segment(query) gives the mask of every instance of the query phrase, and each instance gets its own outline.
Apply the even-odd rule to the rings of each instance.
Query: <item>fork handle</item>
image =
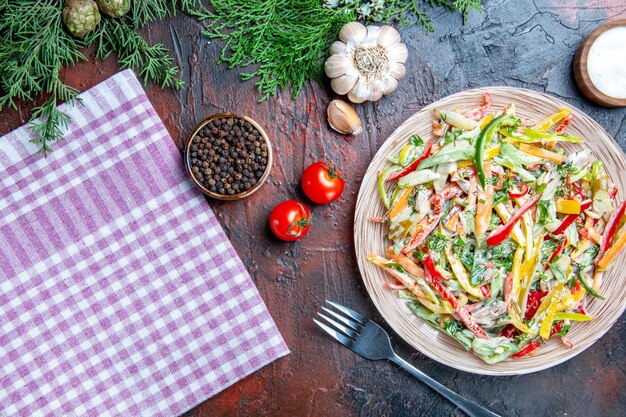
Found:
[[[441,384],[396,355],[393,355],[390,360],[398,365],[421,381],[426,384],[449,400],[471,417],[500,417],[500,416],[472,402],[460,395]]]

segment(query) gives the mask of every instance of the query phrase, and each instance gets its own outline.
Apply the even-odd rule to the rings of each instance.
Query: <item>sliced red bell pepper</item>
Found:
[[[508,222],[499,226],[491,233],[487,240],[488,245],[493,246],[498,244],[508,238],[517,222],[525,212],[535,205],[540,198],[541,198],[541,194],[537,194],[532,198],[522,205],[518,211],[510,218]]]
[[[618,187],[615,185],[614,185],[609,194],[610,198],[613,199],[615,198],[618,192]]]
[[[558,333],[562,330],[563,324],[563,322],[561,321],[557,321],[553,326],[550,333],[550,336],[552,336]]]
[[[626,210],[626,201],[620,204],[612,213],[606,225],[601,241],[600,246],[600,250],[596,258],[599,261],[610,246],[618,226]]]
[[[424,217],[417,225],[414,233],[409,243],[402,248],[401,252],[405,254],[409,253],[422,244],[431,233],[437,226],[443,214],[443,205],[444,201],[461,195],[462,191],[458,185],[449,184],[442,190],[441,194],[435,194],[433,197],[433,202],[434,206],[432,215]]]
[[[417,225],[415,229],[415,233],[410,241],[406,246],[402,248],[401,253],[406,254],[410,253],[416,248],[422,244],[430,234],[436,228],[438,223],[442,216],[433,214],[432,216],[428,216],[421,220]]]
[[[384,283],[385,287],[392,290],[400,290],[407,289],[407,288],[404,284],[397,282],[393,283],[387,282]]]
[[[559,244],[555,249],[553,253],[549,257],[544,270],[548,270],[550,264],[560,255],[567,245],[568,241],[567,237],[564,236],[560,243]]]
[[[436,268],[436,266],[433,259],[431,255],[429,254],[424,260],[423,262],[426,269],[430,272],[433,277],[439,280],[444,281],[448,281],[449,279],[442,275]]]
[[[501,333],[501,336],[509,338],[511,338],[519,334],[519,332],[517,328],[512,324],[507,324],[509,325],[505,326]]]
[[[554,132],[558,134],[563,132],[570,122],[574,117],[574,113],[570,113],[564,118],[560,120],[554,130]]]
[[[572,214],[566,215],[563,219],[561,223],[557,228],[552,234],[555,235],[559,235],[563,233],[571,224],[575,222],[578,217],[588,208],[590,207],[593,201],[589,199],[581,202],[581,214]],[[544,240],[550,239],[548,233],[544,236]]]
[[[438,195],[441,199],[442,199],[441,204],[443,204],[443,201],[452,199],[453,198],[461,196],[463,194],[463,190],[456,184],[447,184],[441,191]]]
[[[575,192],[583,199],[587,198],[586,197],[584,191],[581,186],[577,183],[572,183],[571,185]]]
[[[518,352],[512,355],[513,358],[520,358],[535,350],[541,346],[541,345],[540,341],[536,340],[531,342]]]
[[[424,151],[420,157],[403,169],[397,172],[390,175],[386,178],[386,181],[397,180],[403,177],[416,170],[419,164],[425,159],[430,156],[433,144],[432,139],[426,142]]]
[[[445,285],[441,281],[442,275],[436,270],[434,262],[431,256],[429,254],[424,261],[425,274],[425,278],[428,284],[448,302],[458,315],[465,326],[477,337],[483,339],[488,339],[489,337],[482,327],[474,321],[469,313],[459,302]]]
[[[428,265],[430,264],[424,264],[426,273],[425,278],[428,284],[432,286],[434,290],[442,296],[444,300],[448,301],[453,309],[456,311],[461,307],[458,301],[450,291],[436,276],[439,275],[438,271],[431,269]]]
[[[477,338],[482,339],[489,339],[489,335],[485,331],[478,323],[476,323],[469,313],[465,309],[462,305],[457,311],[459,317],[463,323]]]
[[[584,308],[582,301],[575,309],[574,311],[577,313],[587,315],[587,313]]]
[[[491,298],[490,289],[488,284],[486,284],[482,286],[481,285],[480,290],[484,298]]]
[[[520,190],[518,191],[509,191],[508,193],[511,198],[519,198],[524,196],[528,193],[529,189],[528,185],[524,183],[520,188]]]
[[[529,320],[533,318],[537,311],[543,299],[548,293],[548,291],[541,291],[537,290],[535,291],[531,291],[528,296],[524,318],[525,320]]]

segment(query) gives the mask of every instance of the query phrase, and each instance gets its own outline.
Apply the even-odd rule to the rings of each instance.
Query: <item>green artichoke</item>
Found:
[[[67,0],[62,10],[62,15],[63,21],[69,32],[73,35],[81,37],[94,30],[99,23],[101,19],[98,6],[94,0]]]
[[[103,13],[110,16],[114,18],[120,17],[126,14],[130,9],[130,0],[96,0],[98,6]]]

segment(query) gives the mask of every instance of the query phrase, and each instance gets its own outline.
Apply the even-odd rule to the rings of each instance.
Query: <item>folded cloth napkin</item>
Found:
[[[36,153],[37,147],[27,142],[34,134],[25,126],[0,139],[0,258],[0,416],[172,416],[180,414],[288,351],[253,283],[204,198],[186,177],[180,154],[131,70],[119,73],[81,95],[82,105],[61,107],[73,118],[64,140],[55,144],[55,151],[46,159]]]

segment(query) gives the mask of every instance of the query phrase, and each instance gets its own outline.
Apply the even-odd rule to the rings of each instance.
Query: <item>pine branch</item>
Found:
[[[198,0],[152,0],[134,1],[128,15],[115,19],[103,15],[100,26],[83,38],[76,38],[67,33],[62,22],[61,13],[64,0],[0,0],[0,110],[6,107],[17,108],[18,101],[31,101],[43,94],[49,96],[43,105],[33,108],[30,126],[37,136],[31,141],[40,147],[39,152],[45,155],[50,152],[52,143],[60,139],[70,120],[68,116],[56,108],[59,103],[68,102],[73,105],[78,91],[64,84],[59,78],[59,72],[64,67],[74,65],[78,60],[87,60],[80,50],[91,45],[96,46],[96,59],[105,59],[112,53],[116,54],[121,68],[134,68],[145,82],[151,81],[165,87],[182,88],[184,82],[177,77],[179,71],[164,45],[159,43],[151,45],[135,31],[151,22],[175,14],[177,7],[184,12],[190,12],[201,6]]]
[[[471,10],[482,11],[482,0],[455,0],[453,4],[455,9],[461,13],[463,17],[463,21],[465,22]]]

